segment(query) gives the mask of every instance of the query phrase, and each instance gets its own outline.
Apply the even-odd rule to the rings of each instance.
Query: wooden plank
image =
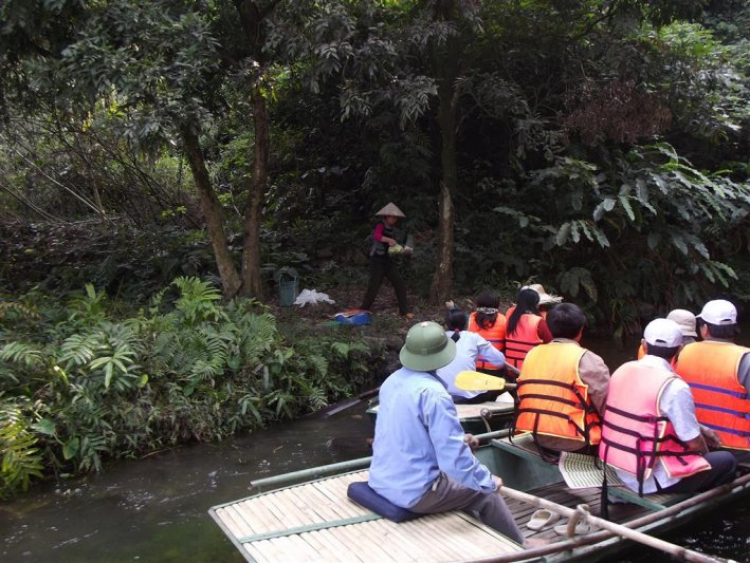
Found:
[[[274,514],[265,506],[263,498],[266,495],[261,495],[252,499],[239,503],[243,510],[253,515],[253,526],[257,534],[280,529],[283,529],[283,524],[275,514]]]
[[[233,535],[237,538],[243,535],[241,528],[227,512],[227,508],[221,508],[216,510],[216,514],[226,526]]]
[[[327,528],[325,531],[330,539],[341,546],[342,553],[347,553],[347,560],[362,561],[366,561],[363,558],[365,554],[362,555],[357,545],[349,538],[345,534],[341,534],[341,528]],[[348,559],[350,555],[352,559]]]
[[[421,551],[418,543],[408,536],[403,533],[399,524],[386,520],[378,520],[371,523],[369,527],[375,535],[381,538],[383,542],[393,549],[396,553],[406,555],[409,561],[420,561]]]
[[[339,542],[328,533],[330,529],[325,529],[309,533],[310,537],[316,539],[314,540],[325,546],[328,551],[333,554],[336,560],[343,563],[351,561],[351,559],[348,553],[348,548]]]
[[[234,522],[240,532],[240,537],[254,533],[253,532],[253,528],[246,523],[243,517],[242,517],[234,506],[229,506],[224,509],[224,514],[230,519]]]

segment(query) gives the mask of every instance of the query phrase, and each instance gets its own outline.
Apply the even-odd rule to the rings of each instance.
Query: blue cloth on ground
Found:
[[[357,326],[372,324],[372,316],[369,311],[361,310],[348,310],[337,314],[334,316],[334,320],[341,324]]]
[[[368,482],[355,482],[348,485],[347,494],[349,498],[358,504],[366,508],[387,519],[397,523],[406,521],[417,518],[421,515],[395,505],[377,493],[369,486]]]

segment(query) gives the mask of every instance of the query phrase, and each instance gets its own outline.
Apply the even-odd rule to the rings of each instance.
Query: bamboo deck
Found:
[[[398,524],[383,519],[348,499],[345,492],[350,482],[368,480],[368,471],[358,471],[259,495],[214,508],[214,517],[248,560],[260,562],[273,561],[321,561],[356,562],[463,561],[522,551],[521,547],[484,525],[461,512],[441,513]]]

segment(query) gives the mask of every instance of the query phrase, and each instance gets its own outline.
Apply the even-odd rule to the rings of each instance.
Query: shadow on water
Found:
[[[167,451],[141,459],[113,464],[104,474],[42,487],[16,501],[0,505],[0,561],[118,562],[123,561],[159,562],[180,561],[243,561],[239,554],[206,513],[209,507],[251,495],[248,485],[253,479],[370,455],[366,439],[372,435],[372,424],[364,415],[365,403],[329,418],[312,416],[299,421],[217,444],[204,444]],[[739,504],[710,514],[666,539],[702,551],[750,563],[750,507]],[[631,342],[623,347],[609,340],[589,339],[584,344],[602,356],[613,367],[634,357],[639,342]],[[608,559],[609,563],[620,562],[636,563],[670,560],[666,555],[642,548],[633,548]]]

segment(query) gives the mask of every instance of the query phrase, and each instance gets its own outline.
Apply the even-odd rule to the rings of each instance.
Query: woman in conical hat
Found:
[[[407,246],[401,246],[395,239],[395,226],[400,218],[405,218],[405,214],[393,203],[389,203],[375,214],[382,219],[375,227],[372,234],[372,246],[370,252],[369,284],[360,309],[369,310],[372,306],[384,277],[388,279],[394,287],[401,315],[411,319],[406,296],[406,287],[398,271],[396,263],[392,260],[391,255],[399,252],[410,253],[412,249]]]

